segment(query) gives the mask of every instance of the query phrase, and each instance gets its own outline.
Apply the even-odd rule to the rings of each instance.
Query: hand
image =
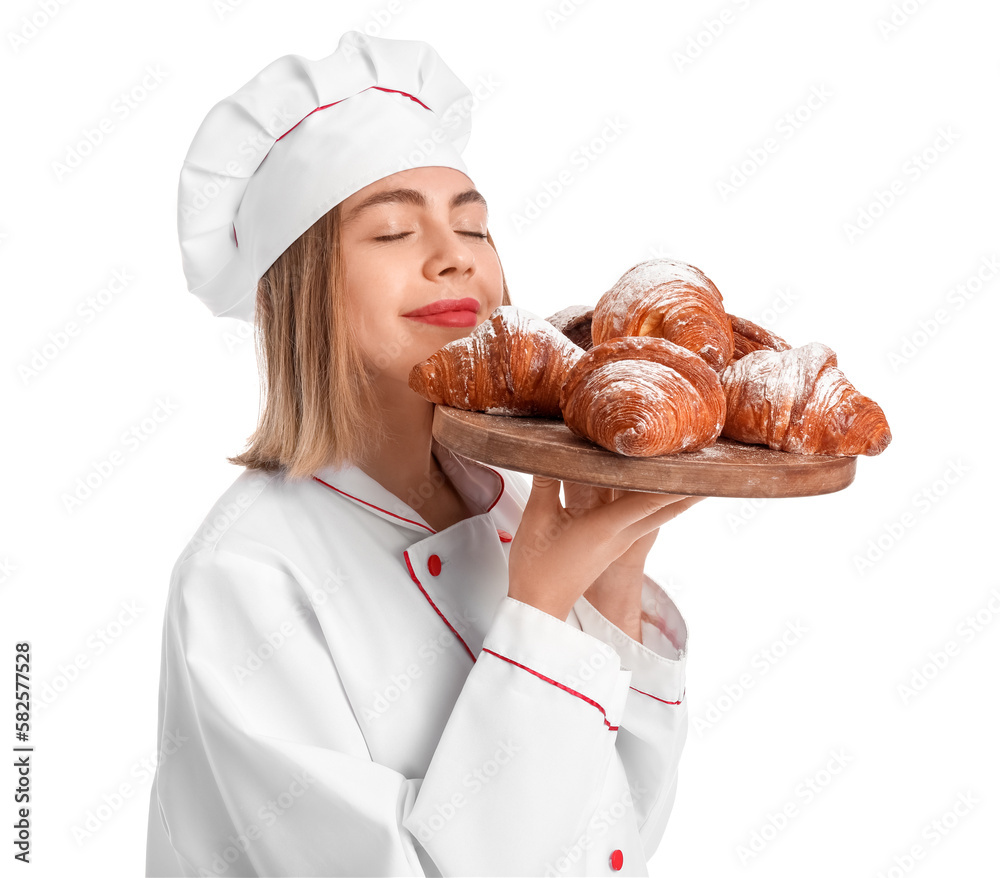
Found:
[[[564,481],[563,488],[566,509],[572,514],[578,514],[584,510],[609,503],[628,494],[641,492],[631,492],[625,489],[602,487],[586,484]],[[633,544],[608,566],[622,570],[643,570],[649,552],[654,544],[659,532],[658,527],[631,543]],[[662,495],[669,502],[674,513],[666,522],[705,498],[681,495]]]
[[[584,596],[602,615],[638,642],[642,643],[641,626],[642,614],[641,595],[646,558],[658,535],[658,527],[638,539],[605,569],[585,591]],[[575,483],[564,482],[567,508],[588,508],[610,502],[629,493],[623,489],[603,488]],[[704,498],[670,494],[672,519]]]
[[[653,493],[626,491],[615,497],[613,489],[591,489],[587,486],[570,487],[565,509],[559,501],[560,480],[536,475],[519,527],[511,546],[509,565],[509,596],[565,620],[574,604],[584,592],[612,563],[628,553],[627,564],[644,558],[656,537],[657,528],[696,501],[689,498]]]

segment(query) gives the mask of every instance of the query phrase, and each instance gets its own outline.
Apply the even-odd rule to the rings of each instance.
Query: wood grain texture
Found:
[[[841,491],[853,482],[856,470],[856,457],[792,454],[722,438],[702,451],[638,458],[615,454],[571,433],[561,419],[493,415],[437,405],[432,428],[434,437],[450,450],[480,462],[528,474],[537,474],[574,482],[646,492],[745,498],[771,498],[809,496]]]

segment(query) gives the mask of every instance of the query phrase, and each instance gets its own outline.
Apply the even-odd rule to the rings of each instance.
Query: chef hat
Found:
[[[217,315],[252,321],[258,280],[291,243],[329,210],[356,191],[392,173],[415,167],[446,166],[469,174],[460,156],[470,137],[470,92],[426,42],[371,37],[349,30],[331,55],[316,61],[293,55],[279,57],[234,93],[213,106],[197,130],[181,169],[178,197],[178,232],[187,287]]]

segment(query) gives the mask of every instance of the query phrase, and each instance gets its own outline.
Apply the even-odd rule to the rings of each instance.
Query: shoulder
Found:
[[[304,498],[313,488],[311,479],[288,480],[282,472],[270,473],[246,469],[242,472],[214,502],[177,559],[177,566],[197,560],[205,560],[217,552],[242,555],[260,560],[282,554],[287,547],[288,536],[295,531],[296,518],[302,508]]]

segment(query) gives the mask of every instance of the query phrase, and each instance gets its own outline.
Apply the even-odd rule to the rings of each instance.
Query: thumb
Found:
[[[530,504],[533,500],[536,503],[541,502],[546,505],[550,505],[554,502],[558,502],[561,482],[557,479],[536,474],[533,477],[531,490],[528,501]]]

